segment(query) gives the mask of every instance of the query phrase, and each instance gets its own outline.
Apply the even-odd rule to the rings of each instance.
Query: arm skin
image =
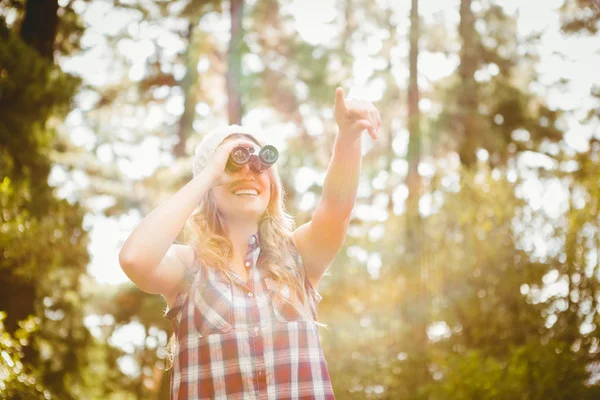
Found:
[[[376,140],[380,125],[379,113],[371,103],[344,99],[342,89],[338,88],[336,92],[335,114],[339,129],[336,138],[332,157],[326,173],[321,197],[310,221],[296,229],[292,236],[295,244],[303,260],[307,277],[315,289],[325,271],[342,247],[350,220],[351,214],[357,197],[362,157],[361,134],[366,128],[374,140]]]

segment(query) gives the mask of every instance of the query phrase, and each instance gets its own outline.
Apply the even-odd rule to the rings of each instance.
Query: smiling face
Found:
[[[269,204],[271,196],[271,176],[272,172],[270,169],[260,173],[256,173],[249,168],[247,163],[244,167],[234,173],[230,173],[234,180],[229,184],[214,187],[212,190],[215,202],[220,215],[226,221],[249,220],[253,222],[258,222],[266,210]],[[226,142],[240,137],[247,138],[256,143],[256,140],[250,136],[244,135],[231,135],[224,141]],[[255,155],[259,152],[260,147],[257,143],[255,146]]]

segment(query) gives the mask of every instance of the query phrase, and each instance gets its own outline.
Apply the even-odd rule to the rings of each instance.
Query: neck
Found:
[[[247,251],[250,237],[254,234],[258,232],[258,222],[240,221],[232,222],[227,223],[227,235],[232,244],[232,248],[233,252],[232,257],[232,261],[243,261]]]

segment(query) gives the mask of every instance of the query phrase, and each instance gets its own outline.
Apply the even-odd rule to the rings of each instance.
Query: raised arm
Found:
[[[235,176],[224,171],[227,160],[231,151],[235,146],[243,144],[252,146],[253,144],[244,139],[238,139],[225,142],[218,147],[206,168],[172,196],[161,204],[143,219],[126,240],[119,254],[119,260],[121,267],[127,276],[143,291],[153,294],[163,294],[169,303],[179,290],[184,281],[186,270],[193,260],[194,254],[190,246],[173,244],[176,238],[195,208],[202,198],[212,187],[230,182]]]
[[[366,129],[375,141],[377,138],[381,122],[378,110],[369,102],[345,99],[342,88],[337,88],[335,99],[335,117],[338,127],[333,153],[325,178],[321,197],[317,205],[311,221],[299,227],[293,234],[293,240],[303,260],[307,276],[313,286],[316,287],[326,269],[342,247],[357,195],[361,165],[361,134]]]
[[[204,175],[198,175],[172,196],[161,204],[145,217],[129,236],[120,250],[119,257],[120,266],[127,276],[143,291],[153,294],[161,294],[169,299],[177,290],[185,275],[185,270],[193,260],[193,250],[187,246],[173,244],[176,238],[202,197],[211,186],[209,178]]]

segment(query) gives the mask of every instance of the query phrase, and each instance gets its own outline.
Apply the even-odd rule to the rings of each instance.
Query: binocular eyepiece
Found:
[[[231,152],[226,167],[227,171],[234,172],[242,168],[245,164],[250,163],[250,167],[254,172],[261,173],[275,163],[278,158],[278,151],[273,145],[266,145],[260,149],[258,155],[254,155],[255,149],[253,148],[249,148],[242,146],[236,146]]]

